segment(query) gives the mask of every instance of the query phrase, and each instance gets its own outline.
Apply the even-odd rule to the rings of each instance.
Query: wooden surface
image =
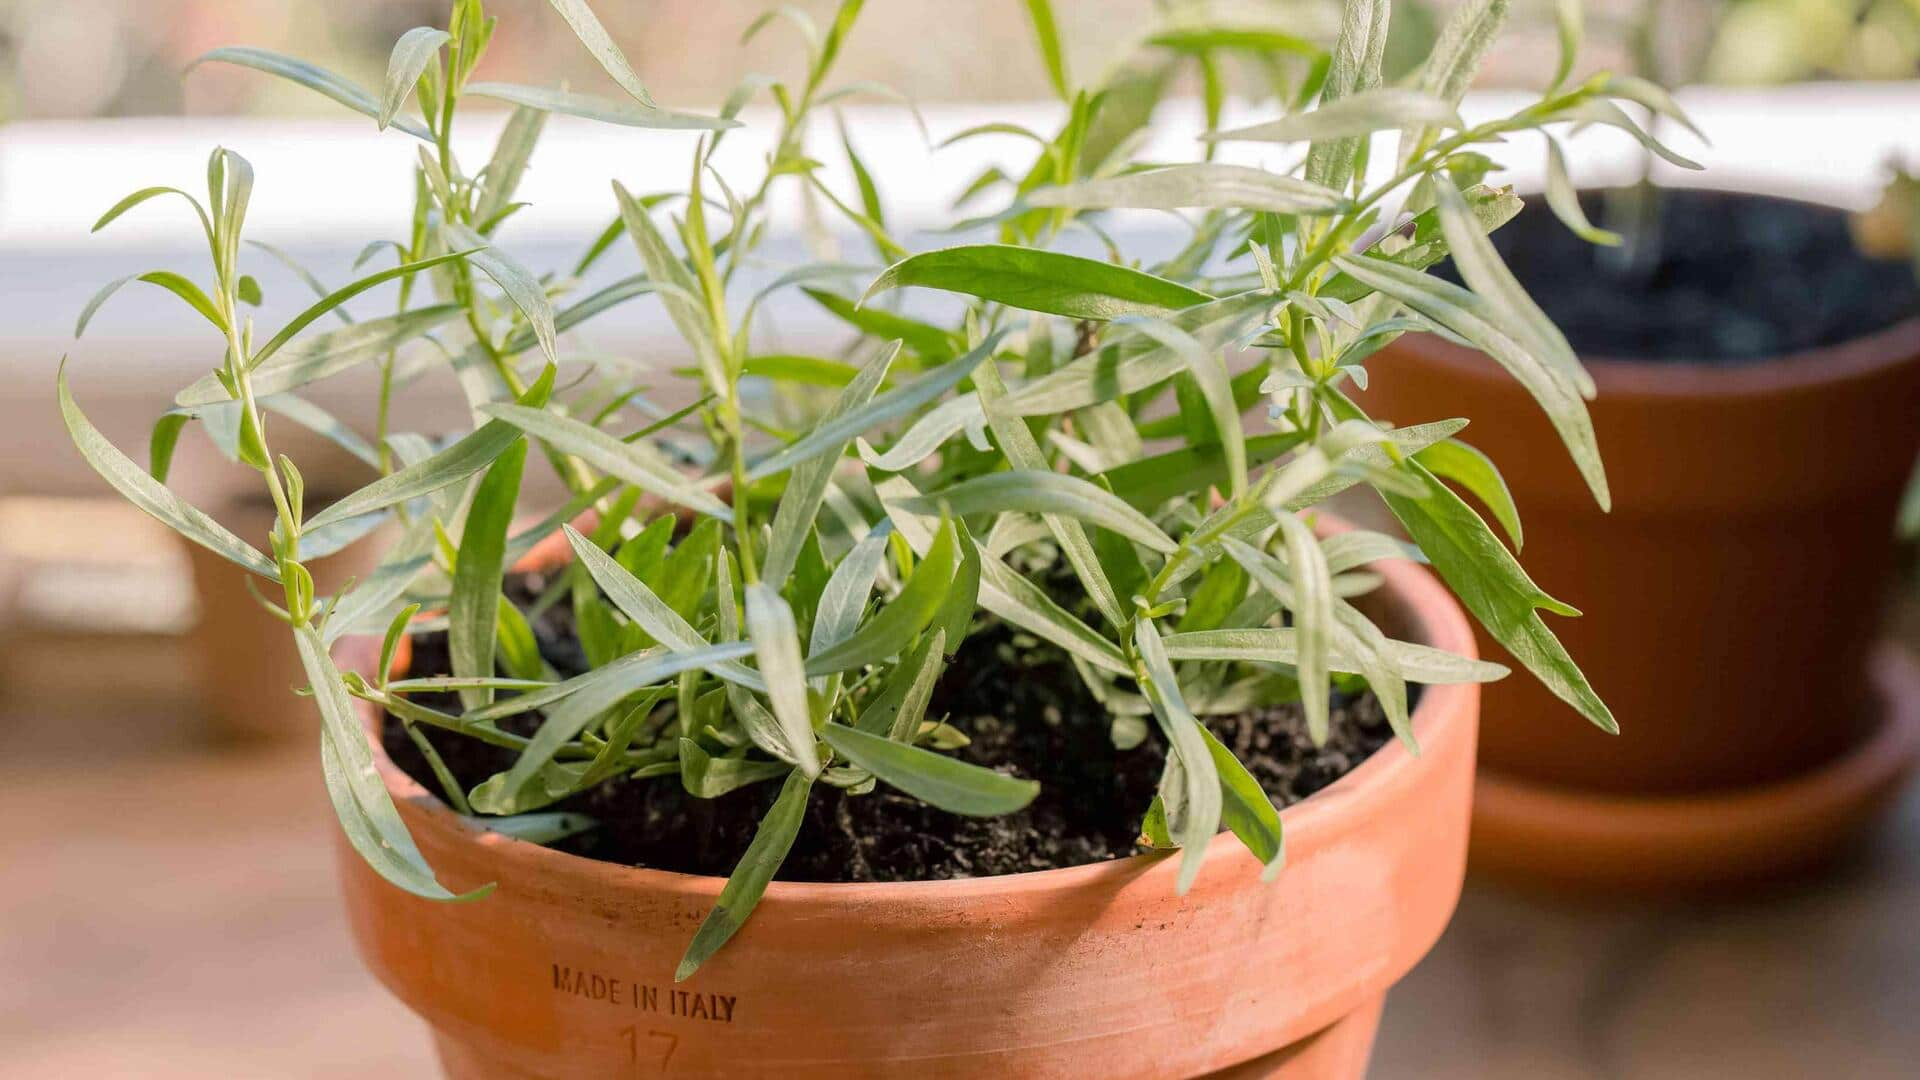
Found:
[[[304,704],[289,699],[287,722],[300,736],[277,750],[222,749],[205,741],[189,687],[178,683],[169,642],[72,638],[34,643],[0,638],[0,867],[0,1076],[25,1080],[84,1077],[412,1077],[432,1074],[425,1032],[362,971],[350,950],[329,867],[329,821]],[[1372,1075],[1381,1080],[1602,1080],[1906,1076],[1920,1055],[1920,795],[1908,793],[1891,831],[1826,878],[1741,902],[1664,908],[1550,906],[1474,885],[1439,948],[1390,998]],[[77,655],[113,658],[115,670],[80,676]]]

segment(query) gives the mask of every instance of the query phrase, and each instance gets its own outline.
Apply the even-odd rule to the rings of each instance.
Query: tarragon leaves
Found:
[[[800,773],[809,778],[819,776],[820,766],[799,639],[793,613],[786,601],[764,584],[754,583],[746,587],[746,628],[766,684],[772,708]]]
[[[452,37],[445,31],[428,27],[417,27],[406,32],[396,43],[390,55],[383,95],[376,119],[382,131],[392,122],[422,74],[441,48]]]
[[[653,106],[653,100],[624,53],[612,39],[586,0],[550,0],[551,6],[566,21],[577,37],[611,78],[642,105]]]
[[[1063,515],[1098,525],[1163,554],[1172,552],[1177,545],[1153,521],[1117,497],[1094,484],[1079,478],[1049,471],[1015,470],[984,475],[901,502],[903,508],[921,513],[937,513],[942,506],[959,515],[1012,511]]]
[[[1110,263],[1062,253],[1008,245],[986,244],[948,248],[912,256],[891,266],[870,285],[862,301],[894,288],[918,286],[966,294],[1020,309],[1093,320],[1107,320],[1130,314],[1163,316],[1212,299],[1208,295],[1180,283]]]
[[[1289,214],[1327,213],[1347,208],[1351,203],[1338,192],[1300,179],[1245,166],[1211,163],[1165,167],[1080,182],[1062,187],[1041,189],[1027,196],[1029,206],[1086,209],[1233,209]]]
[[[1260,124],[1207,135],[1208,140],[1221,141],[1291,142],[1342,139],[1364,136],[1377,131],[1425,125],[1459,128],[1464,125],[1454,105],[1429,93],[1403,88],[1380,88],[1329,102],[1318,108]]]
[[[467,93],[549,113],[559,113],[622,126],[672,130],[723,130],[740,126],[736,121],[670,110],[640,102],[626,102],[566,91],[496,82],[475,82],[466,87]]]
[[[1182,896],[1191,888],[1204,860],[1208,845],[1220,828],[1223,812],[1223,798],[1218,769],[1199,722],[1186,704],[1161,639],[1151,620],[1143,617],[1134,623],[1135,644],[1144,667],[1140,684],[1171,747],[1168,769],[1177,769],[1182,784],[1173,792],[1162,789],[1171,837],[1184,849],[1176,888]]]
[[[822,736],[838,755],[869,771],[883,781],[938,808],[962,815],[984,817],[1008,814],[1026,807],[1038,794],[1040,785],[1035,781],[1016,778],[901,742],[836,723],[822,728]]]
[[[59,404],[71,439],[89,465],[131,503],[190,540],[269,580],[279,580],[280,574],[274,562],[171,491],[115,447],[81,411],[69,388],[63,359],[57,378]]]
[[[380,121],[383,107],[368,91],[342,76],[302,60],[267,50],[251,47],[221,47],[202,55],[189,68],[210,62],[228,63],[249,68],[286,79],[315,91],[361,114]],[[404,117],[390,117],[388,122],[394,127],[423,140],[432,141],[433,135],[422,124]]]
[[[726,883],[716,903],[696,933],[675,972],[676,982],[690,977],[742,927],[788,853],[804,819],[807,800],[813,781],[809,775],[796,769],[789,773],[772,808],[767,812],[747,850]]]
[[[724,521],[732,521],[732,509],[673,466],[653,448],[642,442],[628,443],[593,426],[535,406],[494,403],[481,406],[481,413],[494,417],[494,421],[528,433],[563,453],[576,456],[591,466],[671,502]]]

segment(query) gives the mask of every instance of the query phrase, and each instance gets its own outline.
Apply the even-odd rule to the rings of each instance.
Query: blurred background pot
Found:
[[[260,578],[197,544],[181,542],[190,559],[198,616],[190,635],[210,735],[221,742],[258,743],[312,738],[311,702],[289,692],[308,683],[286,626],[263,607],[248,582],[276,604],[283,600],[280,586]],[[385,544],[379,530],[333,554],[305,563],[315,579],[316,595],[330,596],[350,579],[364,579],[377,564]],[[276,519],[272,502],[263,494],[231,497],[208,510],[217,521],[264,552],[272,551],[267,539]],[[332,500],[309,497],[309,515]]]
[[[1259,864],[1224,832],[1189,895],[1175,894],[1177,860],[1150,855],[1051,871],[964,880],[879,884],[773,883],[738,938],[683,984],[671,981],[681,951],[721,890],[722,879],[616,866],[501,836],[456,815],[389,761],[375,736],[372,753],[410,831],[444,883],[459,890],[497,881],[488,898],[450,906],[421,901],[384,882],[341,842],[337,861],[355,940],[374,974],[431,1026],[445,1072],[453,1078],[580,1078],[625,1075],[830,1077],[861,1076],[1182,1077],[1206,1075],[1351,1080],[1363,1077],[1386,993],[1434,944],[1455,908],[1464,871],[1479,687],[1426,688],[1412,717],[1422,754],[1391,744],[1325,790],[1282,812],[1289,861],[1276,882],[1261,882]],[[1407,562],[1382,563],[1381,621],[1400,637],[1471,655],[1474,643],[1462,611],[1433,577]],[[343,660],[367,671],[378,643],[360,638]]]
[[[1590,408],[1613,492],[1610,514],[1594,505],[1543,413],[1516,382],[1481,354],[1429,335],[1407,335],[1372,361],[1381,375],[1362,401],[1384,419],[1463,415],[1476,420],[1462,437],[1489,455],[1505,476],[1525,527],[1525,564],[1542,589],[1585,613],[1552,625],[1620,721],[1619,737],[1588,728],[1535,680],[1509,679],[1488,688],[1474,831],[1474,865],[1502,876],[1561,886],[1643,888],[1719,884],[1796,869],[1827,855],[1885,802],[1912,763],[1917,744],[1913,663],[1902,651],[1875,649],[1894,560],[1895,510],[1920,448],[1920,318],[1845,327],[1846,340],[1767,355],[1690,359],[1713,342],[1677,334],[1664,356],[1639,328],[1607,324],[1609,279],[1534,238],[1556,224],[1532,208],[1500,234],[1515,272],[1563,327],[1599,387]],[[1768,202],[1806,215],[1805,204],[1691,192],[1668,210],[1670,242],[1689,229],[1720,230],[1735,260],[1746,242],[1771,243]],[[1693,303],[1773,303],[1765,292],[1738,295],[1737,275],[1688,279],[1685,251],[1638,288],[1693,290]],[[1812,295],[1871,287],[1871,282],[1847,272],[1791,279],[1783,287]],[[1582,311],[1591,337],[1621,340],[1637,357],[1616,360],[1582,342]],[[1727,310],[1680,322],[1706,336],[1728,329]],[[1817,211],[1833,218],[1820,229],[1846,231],[1839,211]],[[1896,263],[1891,280],[1910,293],[1912,281]],[[1503,650],[1482,636],[1482,649],[1504,661]]]

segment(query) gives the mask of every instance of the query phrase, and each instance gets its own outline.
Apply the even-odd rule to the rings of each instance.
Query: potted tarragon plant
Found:
[[[1551,737],[1537,720],[1557,705],[1552,695],[1516,679],[1487,693],[1474,841],[1476,865],[1507,877],[1576,890],[1665,890],[1750,883],[1825,863],[1881,812],[1920,757],[1920,670],[1900,646],[1878,641],[1895,560],[1894,521],[1920,445],[1920,299],[1911,263],[1855,244],[1844,209],[1747,191],[1655,185],[1649,156],[1635,185],[1581,192],[1557,148],[1547,173],[1546,199],[1501,231],[1495,244],[1585,362],[1599,391],[1592,420],[1619,476],[1610,513],[1566,493],[1576,470],[1504,374],[1454,342],[1411,334],[1383,351],[1365,406],[1392,420],[1450,411],[1503,423],[1478,426],[1468,440],[1506,466],[1507,487],[1487,491],[1493,505],[1525,512],[1537,581],[1589,615],[1567,637],[1631,733],[1627,738]],[[1677,8],[1645,2],[1627,36],[1645,78],[1685,83],[1694,64],[1663,62],[1657,45]],[[1806,7],[1810,22],[1851,24],[1861,16],[1848,4]],[[1765,5],[1721,4],[1735,34]],[[1725,73],[1732,45],[1722,36],[1707,51]],[[1824,40],[1809,24],[1800,40]]]
[[[397,263],[331,292],[270,334],[245,315],[260,288],[242,265],[251,168],[231,149],[212,154],[205,202],[174,187],[138,191],[101,222],[163,195],[192,204],[213,254],[210,282],[149,273],[214,327],[223,358],[156,427],[145,469],[106,441],[59,378],[60,405],[82,454],[125,497],[249,573],[298,646],[320,724],[322,769],[341,823],[341,874],[356,938],[375,973],[428,1023],[454,1076],[971,1074],[1189,1077],[1251,1062],[1277,1076],[1358,1076],[1388,987],[1432,945],[1453,910],[1463,872],[1479,686],[1506,670],[1476,659],[1469,624],[1424,561],[1522,663],[1602,728],[1613,720],[1538,613],[1553,608],[1475,511],[1435,477],[1465,419],[1384,427],[1353,402],[1371,352],[1408,329],[1437,329],[1485,349],[1542,400],[1595,492],[1607,491],[1572,352],[1497,260],[1486,234],[1520,210],[1512,192],[1483,185],[1481,145],[1568,121],[1635,127],[1611,100],[1669,106],[1646,88],[1598,76],[1487,124],[1465,125],[1456,106],[1507,13],[1502,0],[1464,4],[1410,85],[1382,85],[1386,0],[1350,0],[1330,44],[1267,28],[1174,21],[1100,86],[1072,82],[1046,2],[1028,4],[1064,117],[1024,170],[988,172],[972,193],[994,204],[957,245],[914,252],[889,228],[880,182],[840,138],[857,190],[835,191],[809,128],[851,92],[831,72],[862,5],[845,0],[826,27],[781,8],[808,48],[799,79],[752,79],[711,117],[657,106],[584,0],[551,1],[616,85],[607,97],[476,80],[494,25],[476,0],[455,0],[449,25],[405,34],[379,95],[298,60],[245,48],[209,55],[302,82],[419,142],[412,228],[368,251]],[[617,218],[574,268],[537,274],[509,253],[516,189],[549,112],[667,130],[657,152],[688,155],[685,192],[612,192]],[[630,379],[567,354],[566,332],[623,305],[662,311],[684,339],[685,404],[647,413]],[[164,487],[175,440],[197,421],[259,475],[278,512],[269,536],[225,531]],[[878,259],[781,267],[764,292],[743,296],[781,183],[848,224]],[[272,402],[372,451],[381,478],[315,511],[295,463],[272,452]],[[1176,69],[1201,70],[1210,129],[1187,163],[1137,160],[1154,105]],[[791,298],[844,319],[853,340],[835,356],[776,354],[757,345],[761,314]],[[444,437],[403,430],[404,395],[417,374],[451,365],[471,402],[475,425]],[[317,596],[305,560],[377,520],[400,534],[366,580]],[[1142,265],[1102,238],[1108,210],[1178,210],[1191,235],[1170,257]],[[376,430],[359,436],[307,408],[303,387],[352,372],[379,380]],[[710,160],[751,99],[771,99],[772,149],[758,177],[724,179]],[[1276,83],[1272,120],[1221,131],[1222,70],[1239,55]],[[460,103],[479,96],[514,105],[491,159],[478,168],[450,151]],[[1343,526],[1321,504],[1351,487],[1379,492],[1414,542]],[[1233,140],[1299,148],[1286,171],[1220,164],[1210,148]],[[518,497],[529,472],[549,468],[570,496],[535,520]],[[330,312],[393,280],[400,306],[323,329]],[[587,292],[581,278],[631,244],[638,271]],[[1473,270],[1466,288],[1422,272],[1448,253]],[[775,416],[809,394],[825,405],[797,422]]]

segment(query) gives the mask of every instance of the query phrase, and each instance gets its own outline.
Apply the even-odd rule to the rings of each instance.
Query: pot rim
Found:
[[[1670,398],[1761,395],[1796,392],[1806,388],[1869,378],[1920,356],[1920,314],[1844,341],[1738,363],[1714,363],[1690,358],[1647,360],[1581,353],[1578,357],[1590,370],[1602,394],[1608,393]],[[1395,345],[1467,378],[1491,382],[1510,378],[1480,352],[1426,333],[1407,334]],[[1764,190],[1764,185],[1716,184],[1660,184],[1661,189],[1750,196],[1844,211],[1844,207],[1803,196]]]
[[[709,898],[717,897],[727,878],[631,866],[568,853],[501,834],[459,816],[391,760],[378,737],[381,714],[371,703],[356,700],[376,768],[391,795],[429,818],[429,824],[450,836],[459,836],[544,875],[612,879],[625,888]],[[1176,853],[1143,853],[1079,866],[983,877],[899,882],[769,882],[763,899],[789,905],[953,903],[1019,892],[1067,890],[1127,881]],[[1477,659],[1476,638],[1460,605],[1429,570],[1406,559],[1376,561],[1369,567],[1384,579],[1376,596],[1386,601],[1410,641]],[[1387,790],[1424,763],[1394,739],[1328,786],[1280,812],[1286,836],[1331,827],[1350,814],[1366,815],[1366,792]],[[1413,732],[1423,747],[1459,737],[1475,725],[1478,684],[1425,685],[1410,718]],[[1209,860],[1223,861],[1242,849],[1239,839],[1224,830],[1210,842]],[[352,658],[371,667],[376,641],[350,638],[347,646],[363,653]],[[1332,515],[1320,514],[1322,534],[1348,531],[1354,526]]]

